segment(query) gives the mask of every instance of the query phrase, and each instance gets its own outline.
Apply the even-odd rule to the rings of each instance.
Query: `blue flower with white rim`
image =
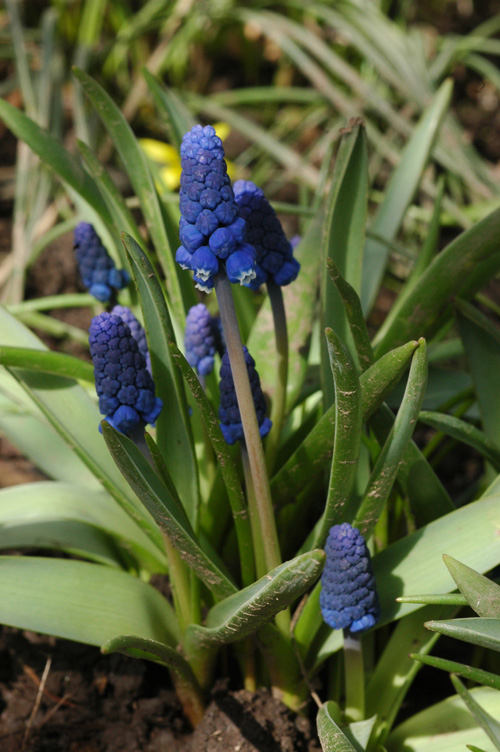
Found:
[[[181,217],[179,227],[181,244],[176,253],[176,260],[183,269],[188,269],[194,272],[193,278],[198,289],[208,293],[214,287],[213,279],[218,274],[223,263],[230,282],[246,285],[255,277],[255,251],[245,239],[245,221],[239,216],[224,157],[222,142],[212,126],[195,125],[184,137],[181,146],[181,164],[182,168],[180,198]]]

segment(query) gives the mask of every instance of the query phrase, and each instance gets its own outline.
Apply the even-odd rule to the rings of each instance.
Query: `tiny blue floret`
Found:
[[[162,408],[162,401],[155,396],[155,385],[146,365],[146,361],[130,328],[118,315],[104,312],[92,319],[89,338],[90,352],[93,361],[96,389],[99,399],[99,410],[116,430],[126,433],[139,426],[147,423],[154,424]]]
[[[102,302],[108,302],[114,291],[124,288],[131,279],[125,270],[116,269],[114,262],[103,245],[99,237],[91,224],[82,222],[77,225],[74,232],[74,247],[81,277],[84,284],[92,295]]]
[[[201,303],[195,306],[191,307],[186,318],[185,339],[185,346],[186,358],[191,367],[197,370],[199,376],[207,376],[213,371],[215,354],[220,348],[222,335],[219,318],[212,317],[206,307]]]
[[[233,445],[236,441],[244,439],[243,428],[227,350],[223,355],[220,373],[220,396],[219,417],[221,430],[227,443]],[[268,434],[272,426],[271,420],[266,417],[266,402],[261,388],[259,374],[255,369],[255,362],[245,346],[243,348],[259,427],[260,434],[262,438]]]
[[[256,249],[256,276],[243,284],[255,290],[270,279],[280,286],[288,285],[296,278],[300,269],[300,263],[294,258],[292,244],[287,240],[280,222],[274,210],[267,200],[262,190],[251,181],[239,180],[234,185],[234,194],[239,210],[239,216],[246,221],[246,240]]]
[[[324,621],[333,629],[348,629],[352,632],[362,632],[374,626],[379,619],[380,609],[370,555],[364,539],[359,530],[346,522],[330,528],[325,548],[326,562],[321,579],[322,589],[320,595],[320,605]]]
[[[179,227],[181,245],[176,253],[176,260],[182,268],[193,271],[196,288],[209,293],[214,286],[213,280],[220,270],[222,261],[225,265],[230,281],[246,284],[255,277],[255,252],[251,255],[247,250],[249,241],[245,239],[245,220],[240,217],[227,171],[222,143],[212,126],[195,125],[184,137],[181,146],[181,164],[182,168],[180,198],[181,217]]]

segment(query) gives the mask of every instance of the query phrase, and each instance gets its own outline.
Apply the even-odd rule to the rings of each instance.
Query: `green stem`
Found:
[[[344,648],[345,682],[346,695],[345,712],[346,719],[349,723],[363,720],[365,715],[365,702],[363,658],[361,638],[359,635],[353,634],[347,629],[344,629]]]
[[[251,503],[256,506],[251,512],[259,521],[266,572],[282,564],[281,557],[263,448],[243,350],[230,283],[224,270],[215,276],[215,287],[224,334],[243,428],[254,492],[254,498]]]
[[[286,408],[286,401],[288,370],[288,337],[286,317],[282,288],[271,280],[266,283],[273,316],[277,358],[276,378],[271,411],[271,418],[273,425],[266,442],[266,456],[268,471],[272,473],[275,463],[281,435],[281,431]]]

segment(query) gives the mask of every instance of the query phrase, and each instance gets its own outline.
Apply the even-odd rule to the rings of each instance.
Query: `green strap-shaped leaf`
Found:
[[[451,318],[452,311],[451,302],[459,296],[473,296],[500,266],[500,255],[498,249],[500,238],[500,209],[497,209],[471,228],[463,233],[440,252],[422,275],[404,303],[394,315],[390,312],[374,339],[376,347],[376,357],[412,337],[429,336],[435,331],[437,325]],[[473,285],[471,281],[471,275],[474,274]]]
[[[208,613],[205,627],[194,625],[187,628],[184,645],[189,645],[188,651],[203,650],[215,645],[225,644],[251,636],[280,611],[287,607],[313,585],[322,571],[325,560],[325,553],[319,549],[300,556],[277,567],[256,582],[224,600],[212,608]]]
[[[357,471],[361,443],[362,421],[362,397],[360,384],[355,365],[346,346],[333,330],[327,328],[326,335],[331,369],[335,386],[335,435],[327,501],[319,526],[315,534],[313,548],[323,546],[331,526],[344,520],[352,519],[355,510],[352,507],[352,497]]]
[[[496,376],[500,367],[500,334],[494,325],[482,314],[471,305],[465,302],[456,300],[456,305],[459,330],[469,364],[481,415],[481,420],[486,434],[495,444],[500,445],[500,387]]]
[[[487,735],[476,723],[464,706],[463,701],[459,695],[454,695],[413,715],[398,726],[389,736],[385,744],[387,752],[397,752],[402,749],[409,752],[456,752],[472,745],[492,752]],[[479,687],[472,690],[471,694],[484,710],[494,717],[500,717],[500,694],[495,690],[485,687]]]
[[[85,171],[72,154],[66,151],[60,142],[50,133],[39,126],[18,109],[4,100],[0,100],[0,118],[19,140],[23,141],[39,156],[42,161],[73,189],[93,208],[106,224],[110,225],[112,220],[96,183]]]
[[[92,383],[94,382],[94,372],[92,364],[75,357],[62,353],[34,349],[0,345],[0,364],[33,370],[86,381]]]
[[[136,577],[116,569],[78,561],[36,557],[0,557],[0,623],[92,645],[100,646],[118,634],[126,632],[174,646],[180,638],[175,615],[167,600],[155,589]]]
[[[335,409],[333,405],[321,418],[309,434],[271,481],[271,490],[274,504],[285,505],[308,485],[314,477],[324,469],[331,457],[333,447],[335,428]],[[392,351],[371,366],[360,378],[362,394],[362,410],[363,420],[367,420],[392,390],[404,373],[415,350],[418,346],[418,342],[411,342]]]
[[[353,341],[358,357],[361,372],[364,372],[374,361],[373,353],[365,320],[363,314],[360,300],[356,291],[344,278],[331,258],[327,258],[327,265],[330,277],[335,286],[344,306]]]
[[[420,663],[461,676],[471,681],[500,690],[500,676],[496,674],[481,669],[466,665],[453,661],[429,655],[421,655],[412,653],[409,657]]]
[[[402,489],[405,496],[410,500],[412,511],[419,526],[426,524],[443,515],[450,513],[455,507],[449,495],[429,463],[415,443],[411,440],[404,451],[403,460],[399,467],[397,480]],[[370,421],[370,425],[380,445],[386,441],[395,422],[394,413],[385,403],[375,412]]]
[[[433,204],[431,219],[427,228],[425,238],[423,244],[410,275],[406,281],[403,288],[395,301],[391,306],[390,315],[393,319],[396,318],[398,311],[404,306],[407,299],[416,284],[429,265],[436,254],[438,249],[438,242],[441,223],[441,216],[442,206],[445,184],[443,175],[438,182],[438,191]]]
[[[475,700],[458,677],[452,675],[451,678],[453,685],[475,719],[488,736],[493,743],[496,749],[500,751],[500,723],[483,709]]]
[[[201,548],[195,537],[186,514],[169,492],[167,488],[142,454],[131,440],[114,430],[110,425],[103,421],[102,428],[108,449],[123,475],[162,531],[166,534],[174,547],[178,550],[180,555],[196,573],[202,582],[220,599],[233,594],[236,588],[225,573],[224,574]]]
[[[340,720],[340,712],[336,703],[329,701],[321,706],[318,712],[317,719],[317,729],[323,752],[362,752],[362,748],[350,742],[339,726]]]
[[[499,495],[480,499],[438,519],[393,544],[374,556],[373,561],[378,593],[383,604],[380,625],[418,609],[418,604],[398,603],[394,600],[400,596],[410,595],[427,590],[437,594],[450,592],[455,586],[447,570],[443,567],[442,558],[443,553],[464,559],[478,572],[488,572],[500,562],[500,554],[496,532],[500,524]],[[476,545],[479,539],[482,546]]]
[[[447,554],[443,554],[443,559],[449,571],[460,591],[465,597],[469,605],[478,615],[483,617],[500,618],[500,586],[491,580]]]
[[[217,458],[218,463],[226,489],[233,517],[238,544],[242,582],[248,585],[254,578],[254,562],[250,522],[247,508],[237,470],[221,431],[216,414],[203,389],[196,375],[174,342],[170,342],[170,347],[174,361],[181,371],[188,385],[199,410],[206,430]]]
[[[72,483],[43,481],[15,486],[0,490],[0,547],[6,548],[13,535],[33,535],[32,548],[41,545],[42,536],[50,545],[51,539],[47,535],[47,525],[54,523],[65,523],[67,527],[61,527],[61,531],[65,533],[65,540],[72,541],[67,534],[70,529],[69,525],[84,527],[97,532],[104,538],[113,539],[115,551],[114,560],[121,552],[136,559],[137,565],[147,569],[151,572],[165,572],[166,559],[146,535],[108,494],[102,490],[98,491]],[[37,543],[37,526],[40,526],[40,542]],[[29,546],[27,541],[23,546]]]
[[[198,472],[186,399],[182,378],[172,359],[169,346],[169,341],[175,341],[174,331],[165,299],[160,283],[144,252],[131,236],[125,234],[123,238],[127,250],[143,313],[157,395],[163,400],[164,407],[157,420],[157,432],[156,441],[163,457],[168,459],[168,468],[175,486],[187,512],[192,527],[196,530],[199,498]]]
[[[380,453],[369,481],[365,497],[357,513],[354,524],[368,540],[373,530],[392,489],[401,462],[412,435],[421,406],[425,390],[427,378],[427,361],[425,340],[420,340],[419,345],[413,357],[405,393],[392,430]]]
[[[361,288],[361,281],[368,196],[368,158],[365,129],[362,120],[352,120],[349,127],[343,131],[337,155],[334,162],[330,193],[326,202],[325,219],[322,242],[321,317],[322,330],[328,327],[333,329],[352,351],[352,338],[344,304],[336,287],[331,284],[327,268],[327,262],[332,259],[343,278],[359,292]],[[327,350],[326,343],[322,340],[322,379],[325,409],[331,406],[334,400],[334,391],[330,373],[329,354]]]
[[[442,413],[427,411],[422,411],[419,416],[419,420],[427,425],[452,437],[474,448],[489,462],[490,462],[497,472],[500,472],[500,449],[494,442],[490,440],[486,434],[471,424],[454,416]]]
[[[448,109],[453,87],[451,80],[446,80],[434,96],[432,102],[423,114],[403,152],[398,166],[392,175],[384,194],[384,199],[370,228],[372,232],[388,241],[394,240],[402,222],[407,209],[413,198],[428,160],[445,115]],[[364,310],[369,312],[374,302],[384,273],[389,251],[388,245],[370,237],[366,241],[363,268],[362,301]],[[422,336],[424,332],[419,332],[418,336]]]
[[[120,155],[135,192],[139,200],[149,233],[165,272],[170,304],[178,322],[183,322],[184,311],[177,273],[177,269],[166,231],[160,202],[146,157],[123,114],[111,98],[97,82],[81,70],[74,67],[73,71],[88,96]]]

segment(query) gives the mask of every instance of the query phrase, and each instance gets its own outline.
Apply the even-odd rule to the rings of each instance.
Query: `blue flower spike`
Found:
[[[195,125],[184,137],[180,149],[182,170],[180,197],[181,218],[179,227],[181,244],[176,253],[176,260],[183,269],[188,269],[194,272],[193,278],[197,288],[209,293],[214,287],[213,279],[224,265],[230,282],[246,285],[255,277],[255,252],[245,239],[245,222],[238,214],[238,209],[227,171],[222,143],[212,126]]]
[[[347,629],[352,633],[363,632],[374,626],[379,619],[380,609],[370,555],[364,539],[359,530],[346,522],[330,528],[325,548],[326,562],[321,579],[322,589],[320,595],[320,605],[324,621],[333,629]]]
[[[122,320],[130,329],[132,334],[138,345],[139,350],[144,356],[148,372],[152,375],[151,362],[145,330],[130,309],[127,307],[119,305],[115,305],[111,311],[112,314],[119,316]]]
[[[215,352],[220,351],[221,333],[220,319],[211,316],[206,306],[201,303],[195,306],[191,307],[186,318],[185,339],[185,346],[186,358],[191,367],[203,378],[213,372]]]
[[[92,319],[89,339],[90,351],[93,362],[96,388],[99,399],[99,409],[107,421],[117,430],[123,433],[129,433],[148,424],[154,424],[162,408],[162,401],[155,396],[155,385],[146,365],[146,361],[130,328],[118,315],[104,312]]]
[[[274,210],[266,198],[262,190],[251,181],[239,180],[234,183],[234,193],[240,216],[246,221],[246,240],[256,250],[256,274],[255,278],[245,283],[250,289],[256,290],[270,279],[279,286],[289,285],[297,276],[300,269],[300,263],[294,258],[292,244],[287,240],[280,222]]]
[[[227,351],[223,354],[220,372],[220,399],[219,414],[220,426],[226,442],[231,445],[244,439],[243,428]],[[272,426],[271,420],[266,417],[266,402],[260,384],[260,379],[258,373],[255,369],[255,362],[245,345],[243,349],[256,412],[260,435],[263,439],[269,432]]]
[[[99,237],[91,224],[83,222],[77,225],[74,232],[74,247],[81,277],[84,285],[95,298],[101,302],[105,303],[109,301],[115,291],[122,289],[130,282],[129,274],[123,269],[119,270],[103,245]]]

